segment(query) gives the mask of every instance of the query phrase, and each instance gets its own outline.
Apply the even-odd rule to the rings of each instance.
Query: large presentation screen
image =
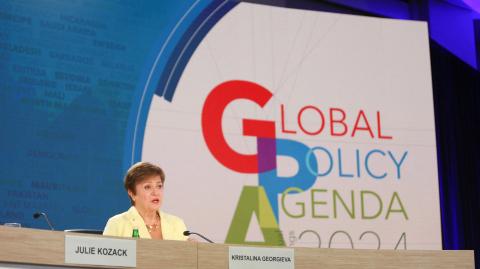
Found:
[[[103,229],[108,218],[128,209],[130,203],[122,181],[127,169],[137,161],[150,161],[162,167],[166,174],[164,211],[183,218],[189,230],[201,233],[219,243],[332,248],[403,249],[442,249],[433,103],[427,23],[396,20],[285,8],[234,1],[192,0],[161,1],[155,0],[130,1],[64,0],[25,1],[0,1],[0,224],[10,222],[21,223],[22,227],[49,229],[45,221],[31,217],[36,212],[46,212],[55,229]]]
[[[142,160],[155,162],[165,168],[167,176],[164,209],[184,218],[190,230],[201,232],[217,242],[288,246],[382,249],[442,249],[433,104],[427,23],[289,9],[240,2],[213,25],[194,50],[178,51],[190,55],[189,59],[170,63],[172,69],[183,66],[179,76],[175,70],[158,85],[167,91],[173,81],[179,82],[170,97],[154,95],[148,114],[142,149]],[[198,34],[193,31],[184,42],[194,42]]]

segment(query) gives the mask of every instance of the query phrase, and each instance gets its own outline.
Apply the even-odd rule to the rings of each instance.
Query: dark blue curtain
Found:
[[[442,215],[443,249],[474,249],[476,253],[476,267],[480,268],[478,253],[480,249],[480,113],[480,73],[453,55],[434,41],[430,40],[432,74],[436,125],[438,160],[439,164],[440,192]]]

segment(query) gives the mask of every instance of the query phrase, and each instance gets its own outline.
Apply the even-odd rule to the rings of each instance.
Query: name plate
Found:
[[[294,249],[284,248],[268,248],[246,247],[231,247],[229,249],[229,269],[294,269]]]
[[[92,237],[79,236],[65,235],[65,263],[72,264],[78,264],[99,265],[121,267],[136,267],[136,240]]]

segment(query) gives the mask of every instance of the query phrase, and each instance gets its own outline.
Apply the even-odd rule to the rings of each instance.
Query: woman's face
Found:
[[[136,194],[133,194],[133,192],[129,191],[128,192],[130,196],[134,201],[137,209],[148,211],[157,211],[161,207],[163,199],[163,184],[159,175],[154,175],[156,176],[151,176],[139,182],[135,186]]]

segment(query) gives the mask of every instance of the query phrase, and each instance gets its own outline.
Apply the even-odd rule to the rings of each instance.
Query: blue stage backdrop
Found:
[[[122,185],[123,174],[132,162],[139,160],[141,143],[148,107],[164,70],[171,70],[170,59],[184,49],[184,39],[192,34],[192,29],[199,29],[221,17],[235,2],[181,0],[177,1],[75,1],[52,0],[48,1],[0,1],[0,189],[0,222],[19,222],[25,227],[48,228],[43,221],[33,221],[32,214],[37,211],[47,212],[56,229],[79,228],[103,228],[108,217],[127,208],[130,204]]]

